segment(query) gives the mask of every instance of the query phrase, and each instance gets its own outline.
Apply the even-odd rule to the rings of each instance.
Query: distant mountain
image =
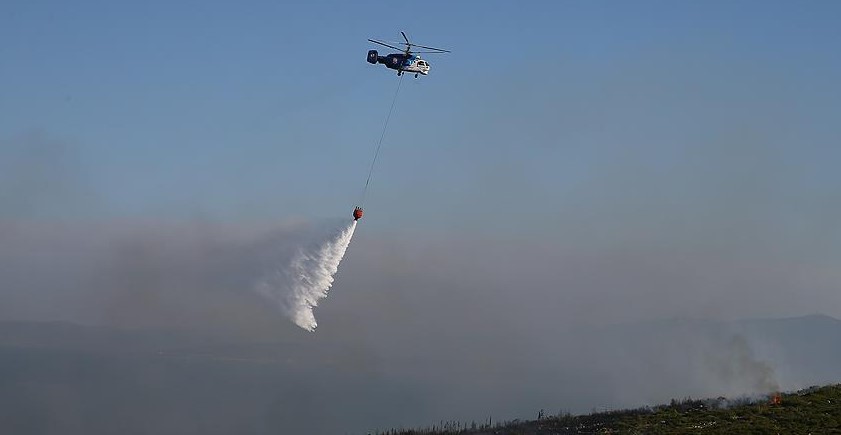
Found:
[[[67,322],[7,322],[0,322],[0,346],[11,346],[27,348],[61,349],[76,350],[93,350],[105,352],[144,351],[155,351],[163,347],[176,346],[189,338],[185,335],[162,331],[135,331],[109,327],[81,325]]]
[[[289,355],[306,356],[306,364],[327,363],[348,353],[347,346],[335,343],[325,345],[317,340],[250,342],[239,339],[217,337],[210,335],[180,331],[162,330],[136,330],[99,326],[82,325],[66,322],[8,322],[0,322],[0,348],[28,350],[72,351],[115,356],[122,355],[161,357],[186,357],[246,362],[280,362],[287,363],[293,360]]]

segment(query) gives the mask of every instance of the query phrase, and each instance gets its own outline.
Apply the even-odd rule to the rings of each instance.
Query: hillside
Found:
[[[773,404],[766,398],[751,400],[746,399],[728,400],[721,398],[714,399],[674,401],[670,404],[654,407],[596,413],[576,416],[565,415],[544,417],[538,420],[522,422],[518,421],[496,424],[472,424],[446,423],[432,428],[416,430],[395,430],[382,433],[387,435],[458,434],[484,435],[497,434],[524,435],[555,434],[676,434],[693,433],[716,434],[756,434],[841,433],[841,384],[815,387],[783,395],[779,404]]]

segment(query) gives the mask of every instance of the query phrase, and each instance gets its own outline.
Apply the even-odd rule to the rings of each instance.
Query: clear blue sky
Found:
[[[664,206],[662,198],[699,198],[731,191],[744,173],[769,180],[758,192],[781,183],[825,201],[838,184],[841,54],[841,3],[829,1],[613,2],[216,2],[8,1],[0,10],[0,136],[7,165],[42,165],[48,183],[79,185],[44,196],[45,204],[6,203],[1,213],[7,217],[50,217],[187,218],[199,215],[224,220],[262,220],[347,215],[358,196],[397,79],[391,70],[365,63],[369,37],[396,41],[402,29],[417,43],[452,49],[452,54],[431,57],[432,75],[404,83],[367,204],[374,225],[464,228],[479,219],[508,210],[528,225],[549,226],[571,206],[588,211],[573,219],[582,220],[617,208],[633,215],[632,197]],[[62,151],[46,163],[33,163],[25,148],[36,142]],[[20,179],[5,176],[7,197]],[[734,138],[746,138],[750,145],[731,147]],[[716,172],[724,172],[723,184],[715,185]],[[695,179],[710,176],[711,184]]]

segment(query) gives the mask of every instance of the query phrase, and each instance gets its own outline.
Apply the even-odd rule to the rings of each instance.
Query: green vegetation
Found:
[[[688,399],[680,401],[673,400],[669,405],[575,416],[569,415],[550,416],[527,422],[515,421],[497,424],[486,424],[443,423],[432,428],[411,430],[393,430],[381,433],[384,435],[467,434],[475,435],[490,434],[529,435],[548,434],[739,434],[841,434],[841,384],[821,387],[814,387],[796,392],[783,394],[781,404],[771,404],[768,397],[749,399],[728,400],[723,398],[698,400]]]

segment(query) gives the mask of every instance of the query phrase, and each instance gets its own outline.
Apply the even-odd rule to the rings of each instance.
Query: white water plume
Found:
[[[278,304],[280,308],[295,324],[308,331],[314,331],[317,325],[313,312],[319,301],[327,296],[328,292],[334,281],[334,276],[354,234],[357,222],[353,221],[347,226],[339,229],[337,233],[322,242],[299,247],[291,257],[285,261],[257,284],[256,291]]]

